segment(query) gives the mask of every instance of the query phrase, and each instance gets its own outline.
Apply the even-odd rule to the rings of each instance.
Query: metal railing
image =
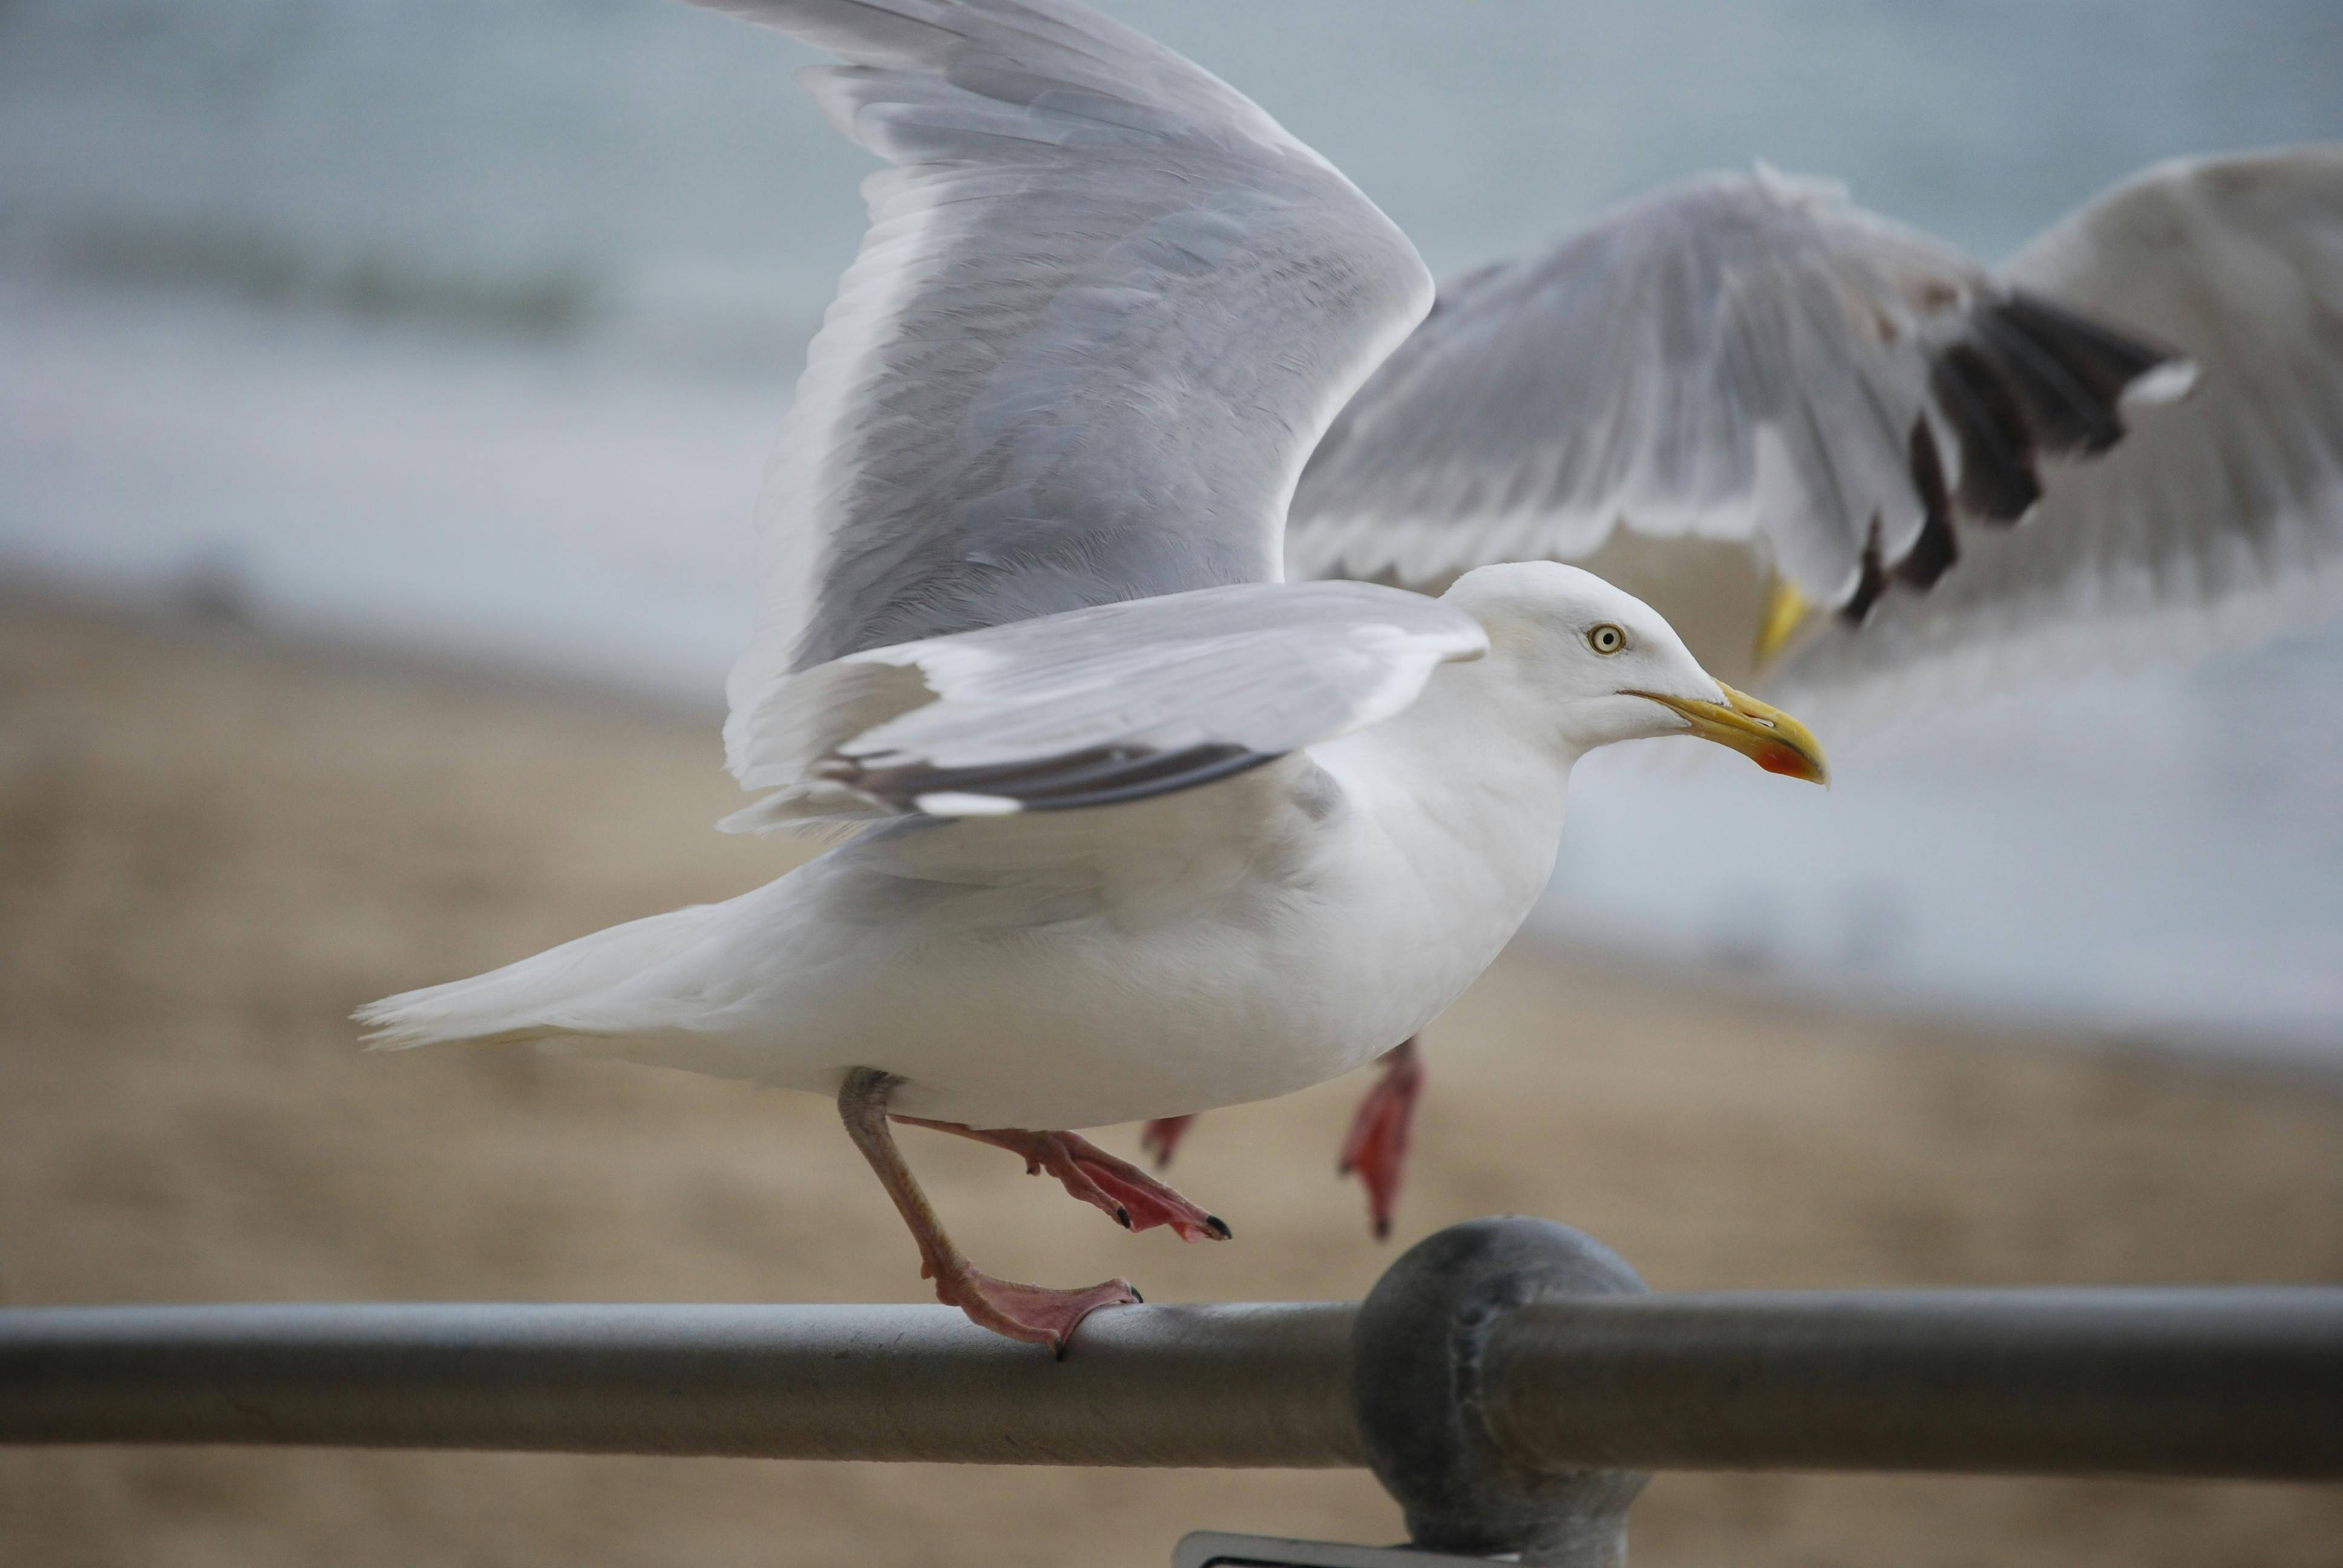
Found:
[[[957,1310],[936,1306],[772,1306],[321,1304],[21,1309],[0,1313],[0,1442],[264,1443],[1010,1463],[1208,1467],[1358,1466],[1366,1462],[1349,1414],[1347,1337],[1356,1304],[1121,1308],[1086,1322],[1064,1361],[974,1327]]]
[[[2030,1290],[1652,1294],[1600,1244],[1541,1221],[1503,1220],[1452,1227],[1400,1258],[1366,1302],[1130,1307],[1091,1318],[1064,1360],[989,1335],[944,1307],[280,1304],[0,1310],[0,1442],[313,1444],[1091,1465],[1373,1467],[1406,1508],[1415,1540],[1441,1550],[1571,1563],[1614,1561],[1641,1472],[1659,1468],[1891,1470],[2343,1479],[2343,1288]]]

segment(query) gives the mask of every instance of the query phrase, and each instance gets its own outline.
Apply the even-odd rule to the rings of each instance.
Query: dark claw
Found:
[[[1144,1304],[1144,1298],[1136,1286],[1132,1284],[1131,1288],[1135,1304]]]
[[[1225,1221],[1217,1216],[1207,1214],[1204,1223],[1205,1229],[1217,1239],[1225,1240],[1231,1239],[1232,1234],[1231,1229]]]
[[[1127,1207],[1119,1206],[1116,1212],[1116,1216],[1120,1224],[1127,1230],[1131,1229],[1131,1221]]]

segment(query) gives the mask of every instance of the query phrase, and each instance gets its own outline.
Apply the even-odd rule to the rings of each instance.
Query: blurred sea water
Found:
[[[786,78],[811,52],[662,0],[11,0],[0,5],[0,575],[120,597],[200,598],[301,630],[561,668],[715,705],[750,617],[749,508],[806,342],[860,235],[862,155],[839,142]],[[1606,754],[1584,768],[1544,930],[1625,954],[1703,960],[1725,983],[1782,983],[1973,1011],[2048,1015],[2164,1041],[2343,1059],[2343,636],[2332,628],[2189,671],[2153,670],[2048,689],[1835,749],[1840,782],[1828,797],[1738,771]],[[1664,179],[1757,159],[1846,180],[1861,200],[1993,258],[2117,178],[2159,157],[2343,136],[2343,8],[2331,0],[1867,0],[1617,5],[1484,0],[1123,0],[1105,6],[1228,76],[1336,162],[1402,223],[1439,273],[1525,247]]]

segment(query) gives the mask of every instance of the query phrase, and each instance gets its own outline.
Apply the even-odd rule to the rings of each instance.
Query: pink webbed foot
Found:
[[[1093,1205],[1133,1232],[1168,1224],[1183,1241],[1224,1240],[1232,1235],[1228,1225],[1166,1184],[1072,1132],[1001,1129],[974,1129],[905,1116],[896,1120],[969,1137],[1014,1151],[1026,1160],[1030,1174],[1048,1171],[1073,1196]]]
[[[1413,1038],[1383,1056],[1384,1074],[1362,1102],[1342,1147],[1338,1164],[1338,1173],[1358,1172],[1367,1190],[1372,1227],[1377,1239],[1387,1239],[1403,1176],[1415,1107],[1423,1082],[1423,1070]]]
[[[940,1302],[959,1308],[977,1326],[1014,1340],[1047,1345],[1062,1358],[1071,1334],[1090,1313],[1106,1307],[1140,1302],[1141,1297],[1127,1281],[1117,1279],[1088,1289],[1061,1290],[997,1279],[976,1269],[951,1241],[893,1141],[887,1103],[902,1081],[878,1069],[859,1066],[843,1074],[838,1103],[842,1123],[872,1168],[909,1228],[920,1252],[922,1277],[933,1281]],[[1012,1135],[974,1133],[956,1124],[922,1123],[1011,1147],[1021,1147],[1006,1139],[1064,1141],[1068,1135],[1020,1133]]]
[[[1156,1170],[1167,1169],[1176,1148],[1196,1118],[1194,1113],[1149,1121],[1143,1125],[1140,1139],[1141,1150],[1153,1157]]]
[[[1103,1308],[1139,1303],[1143,1300],[1131,1282],[1118,1279],[1083,1289],[1056,1289],[995,1278],[964,1262],[936,1278],[937,1298],[944,1304],[958,1307],[976,1325],[1011,1339],[1047,1346],[1062,1360],[1074,1330],[1091,1313]]]

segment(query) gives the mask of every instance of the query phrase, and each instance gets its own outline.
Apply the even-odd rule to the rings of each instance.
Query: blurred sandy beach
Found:
[[[234,626],[103,613],[0,598],[0,1292],[9,1303],[253,1298],[920,1300],[910,1245],[823,1102],[620,1065],[567,1062],[511,1050],[363,1056],[344,1017],[356,1001],[499,962],[613,920],[743,890],[785,866],[787,853],[709,830],[736,796],[719,768],[713,718],[501,675],[282,644]],[[1396,1246],[1461,1217],[1511,1209],[1571,1221],[1616,1246],[1658,1287],[2343,1280],[2343,1097],[2319,1086],[2023,1038],[1799,1010],[1519,949],[1431,1033],[1432,1082]],[[0,1452],[0,1561],[11,1563],[1161,1563],[1182,1530],[1208,1525],[1373,1540],[1397,1537],[1396,1513],[1364,1474],[1094,1473],[502,1456],[102,1450]],[[1671,1475],[1636,1510],[1638,1563],[2334,1563],[2343,1534],[2343,1491],[2283,1487]],[[1175,1174],[1237,1229],[1224,1247],[1124,1235],[994,1151],[914,1133],[907,1148],[970,1251],[1003,1272],[1066,1282],[1126,1271],[1157,1300],[1356,1296],[1393,1254],[1368,1240],[1358,1193],[1331,1170],[1355,1081],[1200,1122]]]

